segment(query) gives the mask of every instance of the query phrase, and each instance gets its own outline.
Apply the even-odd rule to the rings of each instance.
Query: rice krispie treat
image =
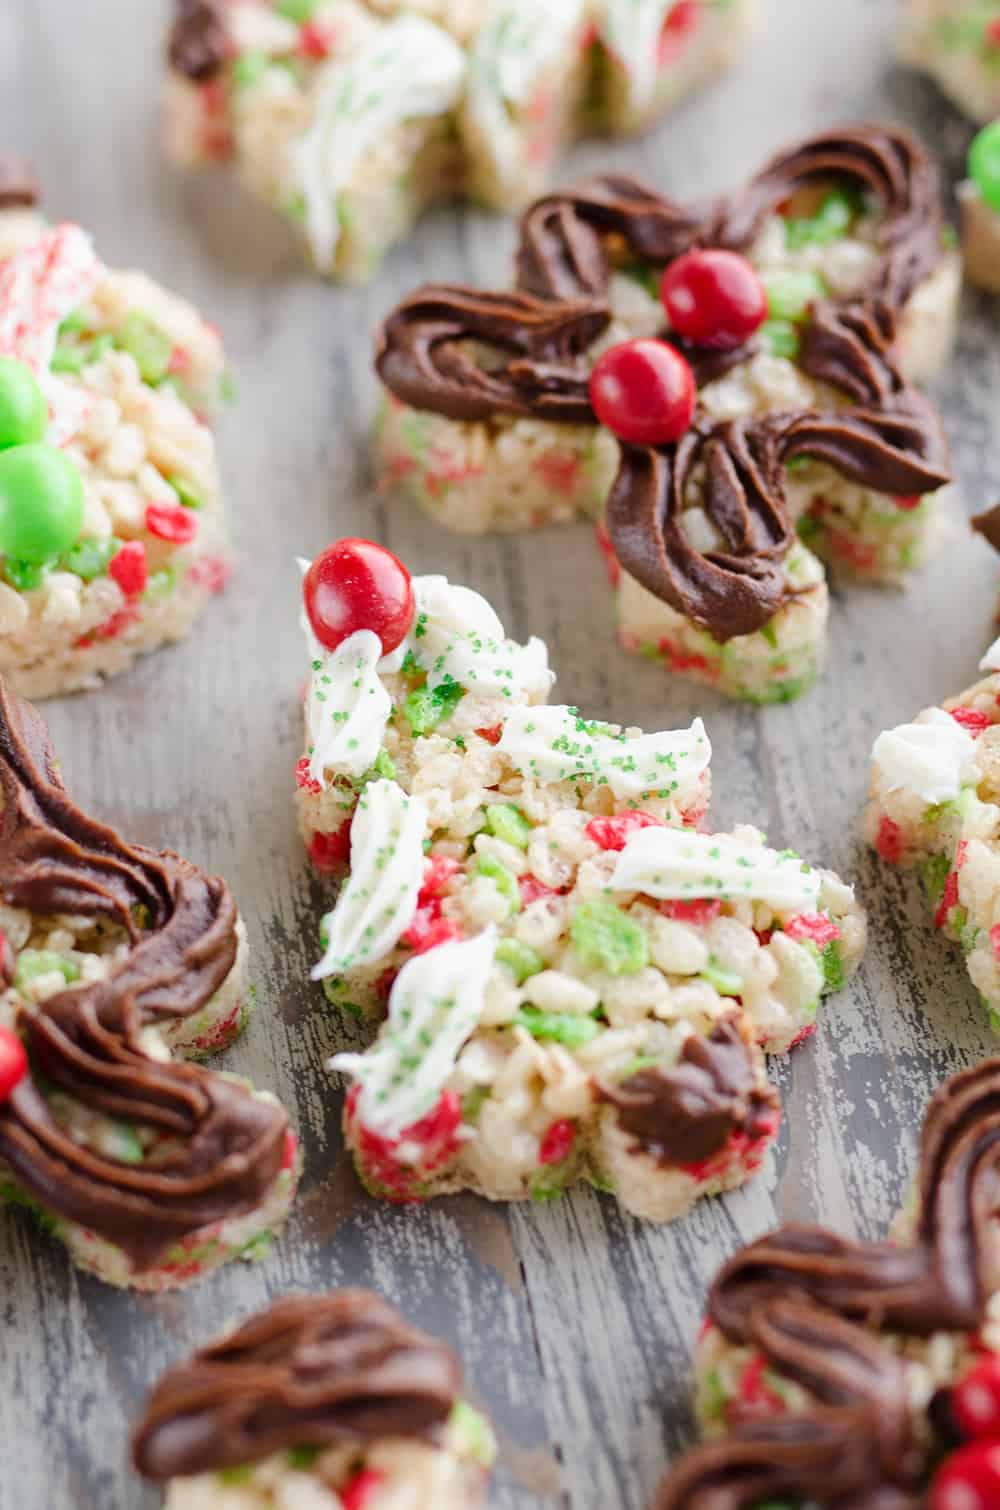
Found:
[[[1000,1033],[1000,641],[996,641],[980,664],[986,677],[942,706],[925,709],[912,722],[880,734],[873,748],[870,800],[864,818],[864,836],[887,864],[917,867],[933,912],[934,925],[963,949],[968,972],[994,1030]]]
[[[214,440],[204,416],[220,395],[225,373],[219,335],[188,305],[137,272],[112,272],[99,261],[87,236],[75,225],[48,228],[34,210],[31,182],[10,162],[0,166],[0,672],[20,694],[37,698],[98,685],[102,678],[127,669],[138,655],[185,636],[230,571],[230,553],[220,494]]]
[[[1000,1061],[994,1058],[947,1080],[931,1100],[924,1123],[913,1220],[889,1242],[858,1242],[816,1226],[787,1225],[742,1249],[723,1267],[712,1288],[696,1359],[699,1415],[712,1440],[686,1454],[669,1474],[655,1499],[655,1510],[977,1510],[994,1510],[1000,1502],[1000,1308],[995,1187]]]
[[[369,1290],[348,1290],[283,1297],[167,1371],[153,1390],[132,1437],[133,1460],[140,1475],[166,1486],[165,1510],[472,1510],[483,1502],[496,1447],[487,1419],[461,1397],[461,1367],[451,1348],[409,1324],[390,1304]]]
[[[982,129],[973,140],[969,153],[969,178],[959,186],[962,233],[962,248],[966,273],[970,281],[991,292],[1000,293],[1000,119]],[[998,66],[1000,66],[1000,47],[998,47]]]
[[[250,190],[297,225],[319,272],[355,281],[370,276],[387,250],[432,201],[461,192],[495,208],[518,208],[544,189],[560,147],[585,127],[635,130],[727,66],[741,49],[754,7],[749,0],[479,0],[214,0],[178,0],[169,47],[166,136],[169,154],[181,163],[233,160]]]
[[[289,1209],[298,1175],[296,1141],[278,1101],[238,1078],[174,1059],[174,1053],[197,1058],[226,1046],[243,1027],[249,1007],[244,932],[228,887],[172,853],[132,846],[74,806],[61,782],[44,725],[32,706],[13,697],[0,680],[0,1198],[33,1211],[45,1229],[64,1243],[77,1265],[114,1285],[149,1291],[172,1289],[237,1256],[258,1257]]]
[[[828,610],[822,560],[862,580],[899,583],[924,560],[936,541],[940,492],[950,479],[947,448],[938,415],[910,383],[936,369],[951,343],[959,276],[957,255],[943,248],[934,171],[918,144],[902,132],[860,126],[807,141],[779,155],[743,190],[694,213],[627,179],[612,176],[540,201],[523,217],[517,291],[500,295],[446,285],[420,288],[389,315],[378,338],[376,365],[387,391],[376,434],[381,470],[443,525],[471,533],[540,526],[588,514],[597,520],[617,591],[622,644],[734,697],[788,701],[811,683],[822,659]]]
[[[905,61],[929,74],[959,109],[975,119],[987,121],[1000,113],[1000,3],[996,0],[905,0],[901,50]]]
[[[514,645],[480,595],[433,577],[412,580],[394,556],[367,542],[345,541],[319,556],[307,572],[304,597],[314,664],[307,692],[307,751],[299,767],[303,828],[315,860],[348,865],[348,875],[323,926],[323,956],[313,973],[340,1010],[386,1018],[372,1048],[330,1061],[356,1078],[345,1108],[345,1131],[361,1178],[374,1194],[405,1201],[469,1187],[493,1199],[551,1199],[580,1177],[612,1191],[630,1212],[659,1221],[679,1216],[699,1196],[734,1187],[755,1172],[778,1128],[777,1100],[764,1075],[761,1051],[783,1051],[813,1031],[820,998],[841,986],[864,947],[864,919],[849,886],[746,828],[724,836],[698,832],[708,800],[709,743],[700,719],[687,730],[650,734],[586,720],[575,709],[543,703],[550,679],[541,642]]]

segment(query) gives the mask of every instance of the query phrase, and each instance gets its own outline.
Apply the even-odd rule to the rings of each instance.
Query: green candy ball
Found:
[[[1000,119],[989,124],[975,136],[970,147],[968,163],[970,175],[985,203],[993,210],[1000,213]]]
[[[9,358],[0,358],[0,449],[38,441],[44,437],[48,421],[47,405],[37,381],[27,366],[20,362]]]
[[[84,489],[80,471],[65,454],[53,446],[37,442],[12,447],[0,453],[0,553],[18,562],[39,563],[64,553],[79,538],[84,514]]]

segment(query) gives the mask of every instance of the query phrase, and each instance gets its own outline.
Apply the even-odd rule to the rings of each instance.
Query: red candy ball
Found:
[[[734,349],[748,340],[766,319],[768,306],[766,291],[751,263],[739,254],[723,250],[691,250],[665,269],[661,284],[661,299],[673,330],[694,344],[714,349]]]
[[[357,631],[370,630],[379,636],[385,655],[396,649],[405,637],[413,621],[415,606],[410,575],[395,555],[381,546],[362,539],[342,539],[325,550],[314,560],[305,577],[303,589],[306,612],[316,638],[331,651]]]
[[[621,439],[635,444],[658,445],[678,440],[692,423],[696,400],[696,385],[691,367],[682,355],[663,341],[647,338],[623,343],[606,351],[595,365],[590,380],[590,400],[599,421]]]
[[[23,1044],[16,1034],[6,1027],[0,1027],[0,1103],[7,1100],[28,1071],[28,1060]]]
[[[1000,1438],[1000,1357],[987,1357],[970,1369],[953,1388],[950,1399],[951,1415],[962,1436],[967,1439]]]
[[[947,1457],[938,1470],[930,1487],[927,1510],[995,1510],[1000,1504],[1000,1443],[973,1442],[962,1447]]]

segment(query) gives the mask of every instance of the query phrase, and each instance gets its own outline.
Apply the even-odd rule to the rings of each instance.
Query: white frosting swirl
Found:
[[[561,705],[536,708],[514,708],[507,718],[498,747],[525,777],[543,785],[581,777],[609,786],[617,798],[636,798],[645,793],[662,793],[683,801],[694,793],[711,757],[711,745],[700,717],[686,730],[634,735],[602,733],[601,727],[581,718],[576,710]]]
[[[431,690],[451,680],[470,691],[515,700],[546,696],[555,678],[548,665],[547,647],[542,640],[533,636],[524,646],[505,637],[505,629],[491,605],[483,596],[468,587],[450,584],[446,577],[433,575],[413,578],[416,614],[406,645],[427,674],[427,683]]]
[[[613,890],[643,893],[663,900],[746,899],[763,901],[778,911],[800,912],[817,908],[822,883],[820,874],[791,851],[780,852],[732,835],[698,833],[691,830],[647,827],[632,834],[619,858],[611,882]]]
[[[631,110],[640,112],[649,109],[653,102],[660,69],[660,43],[666,21],[677,0],[604,0],[598,22],[601,40],[623,69],[629,90]]]
[[[423,842],[427,826],[427,811],[419,798],[407,795],[397,783],[382,779],[368,783],[361,794],[351,825],[350,873],[332,912],[324,920],[328,943],[323,958],[311,971],[314,980],[341,975],[381,959],[393,949],[413,919],[424,870]]]
[[[380,752],[392,707],[391,699],[376,671],[383,651],[380,639],[372,630],[359,630],[313,663],[305,707],[307,733],[311,749],[309,775],[323,786],[327,769],[357,778],[370,769]]]
[[[458,105],[465,84],[466,60],[461,48],[444,30],[419,16],[403,15],[378,30],[377,35],[350,58],[330,61],[318,70],[314,81],[313,117],[308,131],[292,145],[294,171],[305,202],[305,226],[313,257],[321,272],[333,269],[340,232],[338,202],[365,154],[405,121],[446,114]]]
[[[409,960],[399,972],[390,995],[387,1021],[373,1047],[363,1054],[341,1053],[328,1060],[328,1068],[353,1075],[361,1084],[357,1115],[364,1126],[381,1136],[395,1138],[432,1111],[455,1068],[460,1050],[481,1021],[486,983],[492,965],[496,943],[495,930],[491,928],[471,940],[447,942]]]
[[[907,791],[927,804],[936,804],[957,798],[964,782],[972,777],[975,748],[975,740],[951,715],[939,708],[930,708],[923,711],[914,722],[883,732],[875,741],[872,754],[877,782],[883,791]]]

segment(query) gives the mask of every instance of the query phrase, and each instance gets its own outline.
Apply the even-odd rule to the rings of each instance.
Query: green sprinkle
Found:
[[[951,860],[948,854],[939,853],[931,856],[924,860],[919,867],[921,880],[930,901],[935,904],[941,899],[947,877],[951,869]]]
[[[798,250],[810,245],[827,245],[845,235],[849,230],[861,206],[859,197],[841,189],[830,190],[824,198],[814,216],[790,219],[786,222],[785,233],[787,247],[791,250]]]
[[[825,990],[831,992],[839,991],[845,983],[845,973],[842,958],[836,941],[831,941],[822,949],[821,960],[824,976]]]
[[[290,1467],[296,1470],[302,1471],[309,1470],[324,1450],[318,1446],[306,1444],[292,1446],[287,1453],[287,1460]]]
[[[778,642],[778,638],[776,629],[773,620],[765,624],[760,631],[761,636],[774,648],[777,648]]]
[[[259,82],[270,66],[270,59],[267,53],[257,50],[249,49],[237,58],[232,67],[232,78],[237,87],[244,88],[250,87]]]
[[[458,1399],[454,1404],[448,1424],[457,1441],[459,1454],[484,1467],[489,1467],[496,1457],[497,1445],[492,1431],[484,1416],[465,1401]]]
[[[545,968],[545,961],[537,951],[513,938],[508,938],[500,941],[495,950],[495,959],[512,972],[518,985],[522,984],[527,979]]]
[[[222,1485],[233,1486],[246,1485],[252,1481],[254,1470],[254,1465],[235,1465],[217,1471],[216,1478]]]
[[[760,328],[760,337],[765,347],[771,355],[794,361],[799,354],[799,336],[793,324],[786,320],[768,319]]]
[[[122,1163],[129,1164],[138,1164],[143,1162],[145,1156],[143,1147],[134,1130],[127,1124],[119,1122],[110,1122],[101,1129],[97,1142],[103,1154]]]
[[[28,948],[21,951],[17,958],[13,983],[16,989],[21,990],[31,981],[41,976],[58,971],[68,985],[80,979],[80,971],[75,962],[53,951]]]
[[[429,733],[450,715],[465,693],[465,689],[449,678],[432,691],[425,687],[417,689],[408,694],[403,703],[403,709],[414,737]]]
[[[601,1024],[591,1016],[545,1012],[530,1005],[524,1005],[518,1012],[513,1020],[515,1024],[524,1027],[535,1038],[542,1041],[556,1041],[569,1048],[581,1047],[589,1042],[601,1031]]]
[[[647,1069],[657,1067],[660,1061],[657,1055],[641,1054],[636,1056],[624,1066],[619,1077],[621,1081],[625,1081]]]
[[[186,507],[192,509],[201,509],[203,500],[199,496],[182,477],[172,473],[167,480],[177,494],[182,504]]]
[[[57,563],[54,559],[40,563],[18,561],[11,558],[5,558],[3,562],[3,574],[6,581],[18,591],[25,592],[37,589]]]
[[[491,1094],[489,1087],[485,1086],[476,1086],[464,1095],[461,1102],[462,1118],[463,1122],[470,1125],[475,1125],[478,1120],[482,1107]]]
[[[527,849],[533,825],[521,812],[517,807],[507,804],[491,804],[486,807],[487,826],[493,835],[514,847],[523,850]]]
[[[727,970],[716,960],[714,956],[710,956],[709,961],[700,973],[700,978],[712,985],[720,996],[739,996],[743,988],[742,977],[735,972]]]
[[[176,584],[176,572],[174,568],[168,565],[151,574],[148,579],[143,596],[149,599],[161,599],[170,595]]]
[[[87,328],[87,320],[82,310],[77,309],[64,318],[59,324],[58,331],[59,336],[78,334]]]
[[[762,279],[767,293],[769,318],[773,320],[799,322],[805,318],[811,304],[825,296],[827,291],[824,281],[816,274],[808,270],[798,270],[764,275]]]
[[[110,562],[120,548],[121,542],[115,538],[99,539],[95,537],[84,537],[66,552],[61,563],[66,570],[78,576],[85,582],[89,582],[98,577],[106,574]]]
[[[570,930],[574,945],[581,958],[613,975],[632,974],[644,968],[648,962],[648,942],[642,927],[612,902],[601,900],[593,900],[582,904],[574,912]]]
[[[516,876],[495,857],[487,853],[477,855],[477,869],[479,874],[491,880],[510,905],[510,912],[515,913],[521,909],[520,890]]]
[[[372,768],[373,772],[378,776],[387,780],[394,780],[396,776],[396,766],[387,750],[383,747],[376,758]]]
[[[138,311],[132,311],[127,316],[118,335],[118,345],[135,359],[142,380],[151,385],[159,384],[168,374],[173,348],[172,342],[149,318]]]
[[[706,1418],[712,1421],[724,1419],[728,1398],[718,1368],[713,1368],[701,1379],[700,1390],[702,1399],[701,1406]]]
[[[320,6],[321,0],[277,0],[275,7],[278,13],[301,25],[309,21]]]

